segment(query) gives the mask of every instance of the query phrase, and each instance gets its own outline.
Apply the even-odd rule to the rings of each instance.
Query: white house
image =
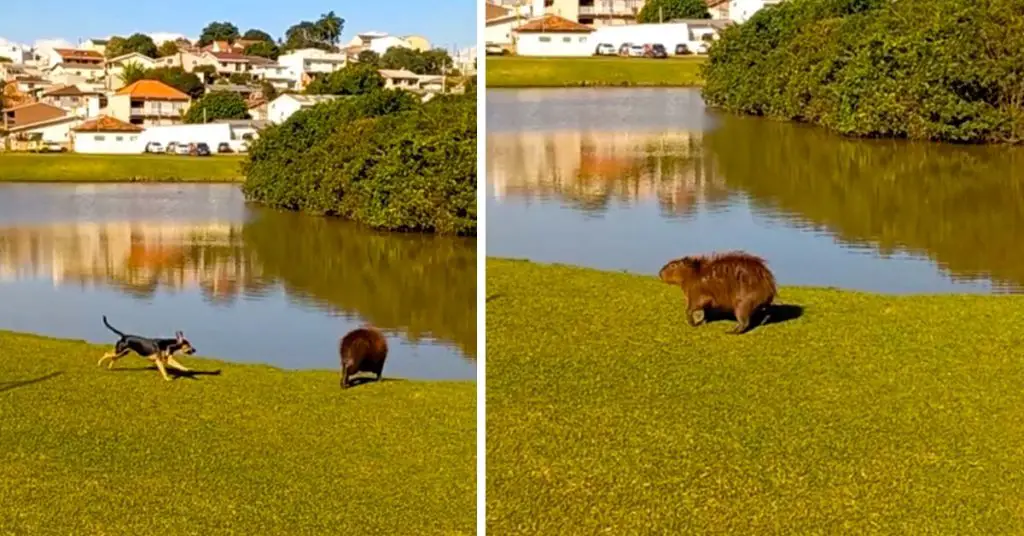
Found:
[[[595,28],[575,22],[556,15],[549,14],[532,20],[520,26],[514,30],[517,39],[516,50],[518,55],[525,56],[588,56],[593,55],[597,43],[590,38]]]
[[[104,78],[104,69],[102,65],[88,63],[62,62],[54,65],[44,72],[44,77],[54,84],[61,85],[70,85],[101,80]]]
[[[112,117],[104,115],[91,120],[85,121],[72,129],[73,145],[73,151],[77,153],[98,154],[139,154],[144,152],[145,143],[142,139],[143,127],[124,122]]]
[[[374,38],[368,45],[368,49],[373,51],[380,55],[384,55],[387,51],[389,49],[393,47],[399,47],[413,49],[414,47],[410,45],[407,41],[401,38],[392,36]]]
[[[302,109],[309,108],[318,104],[336,99],[341,97],[334,95],[314,95],[292,94],[282,94],[268,104],[267,115],[267,119],[273,124],[278,124],[282,123],[295,113]]]
[[[272,86],[279,90],[291,90],[298,89],[301,83],[302,77],[300,72],[295,72],[288,66],[277,63],[254,66],[252,73],[254,77],[267,82]]]
[[[395,70],[383,69],[379,69],[378,72],[384,79],[385,83],[384,89],[404,89],[414,91],[419,89],[420,75],[404,69]]]
[[[150,69],[157,66],[157,61],[149,57],[135,52],[112,58],[105,61],[106,77],[105,83],[108,90],[117,90],[126,85],[122,76],[124,72],[125,67],[131,64],[135,64],[144,69]]]
[[[4,57],[9,59],[15,64],[26,64],[32,62],[34,58],[33,50],[30,46],[12,42],[0,38],[0,57]]]
[[[55,142],[66,146],[71,142],[71,129],[81,123],[82,119],[75,116],[65,115],[67,116],[56,117],[30,123],[20,124],[8,128],[7,133],[10,138],[27,140],[34,139],[46,142]]]
[[[731,20],[737,23],[742,23],[746,21],[757,12],[763,8],[781,3],[782,0],[730,0],[729,7],[729,16]]]
[[[301,89],[304,85],[304,81],[311,79],[311,75],[322,74],[328,74],[343,69],[348,63],[348,55],[339,53],[332,53],[313,48],[306,48],[297,50],[280,56],[275,64],[265,65],[260,69],[254,70],[254,74],[262,79],[266,80],[279,89]]]

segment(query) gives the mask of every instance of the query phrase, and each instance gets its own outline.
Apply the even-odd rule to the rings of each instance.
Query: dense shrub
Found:
[[[931,0],[927,2],[900,0],[790,0],[758,12],[748,22],[726,29],[711,50],[704,72],[706,84],[702,94],[709,105],[737,112],[814,123],[851,136],[891,137],[958,142],[1021,142],[1024,129],[1024,0]]]
[[[443,96],[423,104],[407,92],[382,90],[364,95],[342,97],[299,112],[280,125],[269,128],[253,146],[244,170],[247,177],[243,190],[248,200],[284,209],[346,218],[380,229],[476,235],[476,96]]]

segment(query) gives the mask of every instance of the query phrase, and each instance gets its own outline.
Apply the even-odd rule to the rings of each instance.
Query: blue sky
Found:
[[[417,34],[426,37],[432,45],[446,48],[471,46],[475,43],[477,2],[473,0],[373,0],[334,2],[319,0],[204,0],[180,0],[170,3],[133,0],[104,0],[97,2],[62,2],[58,10],[41,6],[50,2],[11,1],[6,1],[0,21],[0,37],[11,41],[30,44],[43,39],[63,39],[75,44],[80,39],[113,35],[128,35],[135,32],[150,33],[179,33],[195,39],[206,24],[212,21],[230,21],[243,32],[251,28],[260,28],[277,38],[282,36],[288,27],[303,20],[315,21],[320,14],[332,10],[346,21],[341,38],[346,43],[358,32],[374,30],[396,35]]]

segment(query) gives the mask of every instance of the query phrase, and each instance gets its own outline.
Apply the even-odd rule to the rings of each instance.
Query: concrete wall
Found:
[[[552,56],[571,57],[588,56],[593,55],[598,42],[593,39],[592,35],[581,33],[555,33],[532,33],[518,34],[517,54],[524,56]]]
[[[145,142],[142,141],[142,133],[116,132],[83,132],[73,133],[74,141],[74,152],[89,154],[140,154],[144,152]]]

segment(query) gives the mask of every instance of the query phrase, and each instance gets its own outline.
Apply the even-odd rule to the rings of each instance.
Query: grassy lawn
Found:
[[[95,364],[108,347],[0,331],[0,534],[473,534],[475,524],[475,383],[388,380],[368,383],[342,392],[332,371],[284,371],[267,366],[240,365],[187,357],[180,360],[192,369],[223,372],[165,382],[147,361],[132,355],[121,360],[113,372]]]
[[[487,56],[486,62],[486,84],[488,88],[603,86],[673,86],[688,87],[701,85],[700,67],[705,61],[703,57],[657,59],[610,57],[552,58]]]
[[[0,153],[0,182],[14,181],[63,182],[236,182],[244,180],[239,169],[244,156],[234,155],[221,155],[206,157],[194,157],[171,155],[95,155],[68,153],[53,154],[13,153]]]
[[[780,302],[804,307],[801,317],[762,326],[741,337],[724,333],[734,325],[728,320],[693,328],[684,324],[682,291],[645,276],[504,260],[487,261],[487,490],[489,534],[636,534],[653,532],[677,534],[1017,534],[1024,526],[1024,296],[887,296],[827,289],[782,287]]]

